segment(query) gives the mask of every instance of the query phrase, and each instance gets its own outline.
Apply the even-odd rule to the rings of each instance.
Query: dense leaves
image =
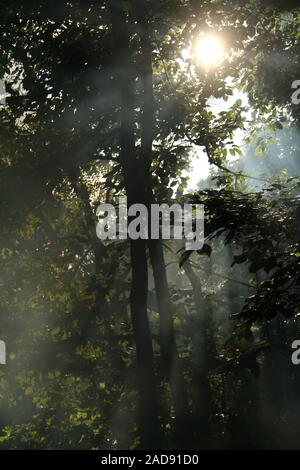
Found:
[[[299,74],[299,10],[296,2],[160,0],[141,2],[119,0],[55,2],[14,0],[1,5],[0,34],[0,78],[5,81],[7,95],[5,104],[0,105],[0,260],[1,266],[0,337],[7,344],[7,365],[0,368],[0,446],[4,449],[133,449],[150,446],[157,448],[258,448],[299,447],[299,374],[290,359],[290,344],[299,334],[299,215],[298,143],[299,109],[291,103],[291,84]],[[206,241],[200,252],[185,252],[176,242],[138,244],[127,241],[102,242],[96,238],[96,207],[101,202],[114,203],[127,192],[131,198],[160,202],[205,203],[206,212]],[[210,70],[197,62],[195,45],[201,35],[218,34],[224,46],[225,58]],[[201,182],[202,190],[188,192],[190,162],[197,155],[200,180],[204,158],[210,165],[210,179]],[[245,136],[246,149],[236,143],[237,131]]]

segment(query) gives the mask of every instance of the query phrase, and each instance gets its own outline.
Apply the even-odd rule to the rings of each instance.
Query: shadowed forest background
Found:
[[[300,449],[300,366],[292,365],[292,342],[300,338],[299,218],[300,214],[300,105],[292,103],[292,83],[300,78],[300,9],[297,1],[253,0],[118,0],[24,1],[1,1],[0,22],[0,78],[5,84],[6,96],[0,107],[0,337],[7,346],[7,364],[0,366],[0,449]],[[118,197],[127,195],[129,203],[203,203],[205,207],[205,245],[199,252],[186,252],[180,242],[160,240],[100,241],[96,235],[96,210],[100,203],[117,204]],[[212,35],[222,43],[223,56],[214,64],[200,63],[196,50],[199,39]],[[198,185],[190,186],[191,177]]]

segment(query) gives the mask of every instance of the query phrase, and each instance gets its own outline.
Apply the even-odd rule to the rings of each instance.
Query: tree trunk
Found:
[[[153,271],[160,321],[160,344],[163,363],[168,380],[170,384],[176,419],[175,442],[177,448],[186,448],[190,443],[189,433],[186,431],[189,429],[190,419],[188,403],[188,398],[180,360],[177,349],[173,324],[173,306],[170,299],[162,244],[161,240],[150,240],[149,244],[150,258]]]
[[[146,251],[146,243],[142,240],[131,240],[130,244],[132,271],[132,279],[130,303],[133,332],[136,348],[138,383],[140,398],[138,420],[141,437],[141,447],[145,449],[155,449],[160,445],[160,432],[158,418],[158,403],[156,390],[152,341],[147,312],[148,275]],[[110,7],[114,45],[114,50],[119,58],[118,70],[114,71],[117,77],[121,105],[120,114],[121,127],[120,132],[120,161],[122,165],[125,179],[125,184],[128,197],[128,205],[144,202],[141,198],[141,189],[144,181],[141,160],[137,156],[135,145],[134,86],[134,69],[132,64],[126,18],[122,1],[110,0]]]
[[[214,361],[212,338],[210,337],[211,333],[211,320],[207,306],[203,295],[201,283],[194,271],[188,259],[183,266],[185,273],[191,284],[195,301],[196,309],[198,314],[197,323],[200,329],[191,330],[191,337],[194,347],[194,377],[193,382],[195,391],[194,395],[195,409],[194,422],[195,434],[200,437],[199,445],[203,448],[207,448],[210,444],[209,438],[210,434],[209,418],[212,412],[211,389],[210,391],[209,374]]]
[[[176,419],[176,444],[178,448],[186,446],[186,429],[189,419],[187,394],[177,350],[173,325],[172,313],[173,307],[170,300],[163,250],[161,240],[149,240],[149,250],[151,263],[153,271],[160,323],[160,344],[165,373],[170,384]],[[155,116],[155,105],[153,85],[152,50],[152,40],[147,17],[147,1],[144,5],[136,1],[136,11],[139,29],[141,52],[141,74],[143,85],[143,108],[141,132],[141,156],[143,168],[142,176],[144,181],[142,185],[145,200],[150,213],[150,206],[153,201],[152,188],[152,181],[150,170],[152,159],[152,149],[154,136]]]
[[[160,322],[160,344],[162,357],[167,378],[170,384],[176,419],[176,445],[185,447],[186,427],[189,419],[187,394],[185,386],[175,340],[172,315],[172,305],[170,299],[165,265],[162,244],[160,240],[149,240],[149,250],[151,263],[153,270]],[[144,5],[136,1],[136,11],[139,30],[141,50],[141,74],[143,85],[143,108],[141,132],[141,157],[143,168],[142,174],[143,182],[141,186],[144,191],[144,197],[149,210],[153,201],[150,168],[152,160],[152,149],[154,136],[155,116],[155,104],[153,86],[152,47],[152,40],[147,17],[147,1]]]

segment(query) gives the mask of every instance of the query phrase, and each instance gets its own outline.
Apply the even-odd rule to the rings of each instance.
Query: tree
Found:
[[[2,327],[8,343],[13,339],[15,363],[2,385],[10,412],[3,420],[3,446],[89,448],[119,447],[160,448],[212,447],[216,441],[226,445],[220,436],[224,426],[230,443],[235,442],[233,392],[223,404],[217,384],[222,380],[225,398],[228,379],[232,385],[239,360],[243,360],[242,383],[250,383],[243,370],[256,374],[259,347],[236,356],[236,341],[251,341],[250,324],[269,319],[284,308],[287,316],[292,316],[299,296],[285,283],[292,278],[294,290],[298,284],[297,211],[298,181],[272,181],[266,191],[249,193],[249,177],[228,162],[228,155],[237,156],[241,150],[233,143],[236,129],[246,129],[246,119],[241,99],[220,114],[211,110],[212,97],[226,100],[234,93],[228,77],[248,95],[252,107],[269,131],[280,130],[290,94],[283,72],[269,80],[271,69],[266,59],[276,51],[288,51],[289,64],[297,46],[297,14],[293,2],[278,7],[272,2],[204,2],[170,0],[145,2],[114,0],[47,4],[41,1],[15,1],[3,5],[1,24],[1,74],[10,95],[1,110],[1,213],[7,224],[1,229],[3,272],[6,295],[3,301]],[[195,202],[205,202],[209,211],[207,226],[212,241],[201,250],[199,259],[189,253],[176,262],[184,269],[193,295],[171,287],[166,265],[170,254],[161,240],[134,240],[107,245],[96,239],[96,204],[102,201],[111,202],[126,192],[129,204],[171,202],[174,192],[181,202],[187,201],[185,172],[196,146],[204,150],[211,165],[219,170],[215,186],[190,198]],[[220,248],[216,236],[226,235],[235,266],[248,262],[249,270],[238,286],[252,288],[252,274],[265,272],[256,292],[242,304],[236,291],[224,309],[227,316],[235,306],[241,311],[243,327],[232,333],[232,346],[222,358],[223,344],[212,320],[225,289],[214,285],[214,274],[205,263]],[[200,35],[213,29],[223,37],[227,55],[218,68],[205,71],[195,60],[193,45]],[[225,260],[217,274],[232,283]],[[290,26],[282,27],[283,10],[292,10]],[[43,351],[50,352],[49,362],[30,361]],[[191,49],[191,58],[184,61],[180,55],[183,49]],[[128,440],[123,431],[126,419],[130,421]],[[16,395],[27,405],[21,413]],[[153,275],[155,296],[148,290]],[[248,396],[246,392],[239,409],[244,409]],[[25,428],[30,433],[26,441],[21,434]],[[113,414],[116,402],[119,406],[118,418]],[[294,119],[298,119],[297,109],[290,109]],[[52,425],[59,431],[54,436],[49,430]],[[137,412],[135,407],[136,389],[139,397]],[[12,394],[8,394],[9,383],[14,385]],[[17,324],[27,328],[18,333]],[[131,324],[126,318],[129,305]],[[254,175],[263,185],[263,176]],[[214,301],[206,293],[211,288]],[[224,425],[221,414],[229,418]],[[70,397],[66,406],[65,393]]]

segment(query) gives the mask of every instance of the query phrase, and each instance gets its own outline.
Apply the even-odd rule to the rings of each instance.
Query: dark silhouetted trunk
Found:
[[[195,409],[195,413],[193,417],[194,421],[194,426],[196,433],[200,438],[199,445],[203,448],[209,447],[210,443],[210,430],[209,421],[212,410],[211,394],[209,378],[210,371],[214,360],[214,347],[211,336],[211,320],[207,304],[203,295],[201,283],[194,271],[189,260],[182,265],[186,275],[189,280],[192,287],[197,313],[197,324],[200,328],[195,328],[191,330],[191,338],[194,346],[193,383],[194,389],[193,398]]]
[[[160,343],[163,366],[170,384],[176,419],[176,430],[175,443],[178,448],[183,448],[188,446],[190,441],[188,432],[190,421],[187,392],[180,360],[177,349],[173,324],[173,306],[170,299],[162,244],[161,240],[151,240],[149,244],[150,258],[153,271],[160,321]]]
[[[149,246],[150,258],[154,276],[155,287],[160,321],[160,344],[165,373],[170,384],[176,419],[176,443],[178,448],[186,446],[186,429],[189,419],[187,394],[180,362],[176,345],[173,323],[172,314],[173,307],[170,299],[162,244],[161,240],[149,240]],[[141,48],[141,72],[143,84],[143,109],[141,135],[141,155],[142,159],[144,184],[142,185],[149,210],[151,202],[154,202],[151,190],[151,182],[150,167],[152,159],[152,148],[154,136],[155,114],[155,105],[153,87],[152,50],[152,40],[148,22],[146,16],[147,14],[146,4],[137,3],[137,14],[139,29]]]
[[[148,273],[146,251],[146,243],[142,240],[131,240],[130,244],[132,271],[132,281],[130,303],[133,331],[136,348],[139,393],[140,397],[138,422],[141,436],[141,447],[145,449],[157,448],[160,444],[160,435],[158,417],[158,403],[156,390],[152,341],[147,311]],[[120,160],[123,169],[128,200],[128,205],[144,202],[140,191],[144,186],[143,166],[137,155],[135,144],[134,121],[134,68],[132,64],[126,18],[122,1],[111,0],[110,7],[112,22],[112,29],[114,41],[114,53],[119,57],[118,68],[115,72],[117,79],[120,96],[120,120],[121,124],[120,135]]]

